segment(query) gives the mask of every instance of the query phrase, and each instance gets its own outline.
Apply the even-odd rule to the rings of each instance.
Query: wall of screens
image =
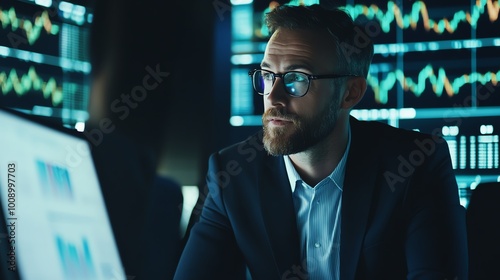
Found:
[[[79,122],[84,123],[88,118],[87,110],[90,88],[89,80],[91,67],[88,52],[89,28],[92,21],[93,11],[93,1],[78,1],[74,0],[66,1],[3,0],[0,5],[0,105],[16,109],[31,114],[47,117],[68,126],[74,127]]]
[[[262,98],[254,93],[247,72],[252,69],[258,68],[266,45],[267,31],[263,23],[263,15],[277,5],[319,4],[345,7],[355,20],[370,28],[368,33],[375,43],[375,53],[368,79],[368,89],[364,98],[351,114],[359,119],[380,121],[398,127],[442,135],[448,142],[463,205],[467,204],[471,189],[481,182],[500,181],[499,150],[500,120],[500,66],[498,55],[500,48],[500,35],[499,2],[494,0],[452,1],[439,1],[232,1],[231,114],[229,121],[234,129],[261,125]]]

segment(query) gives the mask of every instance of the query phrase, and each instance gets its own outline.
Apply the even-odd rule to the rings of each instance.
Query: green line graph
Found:
[[[45,34],[50,35],[57,35],[60,29],[59,25],[55,24],[51,21],[50,17],[47,11],[43,11],[38,16],[34,16],[32,20],[18,17],[14,8],[11,8],[7,10],[0,9],[0,20],[2,28],[6,30],[10,27],[10,31],[15,31],[19,29],[24,30],[26,38],[30,45],[32,45],[39,39],[41,35]]]
[[[30,67],[26,74],[18,75],[15,69],[10,70],[8,73],[4,72],[0,72],[0,88],[3,95],[6,95],[13,92],[19,97],[21,97],[32,91],[39,92],[42,94],[45,99],[50,99],[53,105],[57,106],[63,102],[63,93],[61,88],[53,77],[45,81],[38,75],[34,67]]]
[[[374,92],[376,102],[382,104],[387,104],[389,96],[389,91],[394,88],[399,84],[406,92],[410,92],[418,97],[428,89],[426,83],[429,82],[432,86],[432,90],[436,96],[440,97],[444,93],[450,97],[457,95],[462,87],[468,84],[480,83],[484,85],[490,81],[493,85],[497,85],[500,75],[500,71],[494,72],[464,74],[458,77],[451,79],[447,76],[446,71],[442,68],[438,68],[437,73],[432,65],[428,64],[419,72],[416,82],[411,78],[406,76],[402,70],[398,69],[387,74],[384,78],[379,80],[376,76],[368,75],[367,82]]]
[[[403,14],[400,7],[394,1],[388,1],[386,11],[382,10],[380,6],[374,5],[367,6],[361,4],[344,6],[354,19],[363,15],[369,20],[377,20],[380,24],[382,31],[386,33],[390,32],[391,25],[394,21],[400,29],[406,29],[411,28],[416,30],[418,21],[423,21],[424,28],[428,31],[432,30],[440,35],[445,32],[452,33],[457,29],[460,23],[468,23],[472,28],[476,28],[478,20],[483,14],[487,14],[491,22],[497,21],[499,16],[500,7],[498,1],[488,0],[477,0],[475,5],[473,5],[471,11],[462,11],[464,10],[455,11],[450,19],[445,18],[439,19],[431,19],[426,5],[423,1],[417,1],[412,4],[411,12],[408,14]]]

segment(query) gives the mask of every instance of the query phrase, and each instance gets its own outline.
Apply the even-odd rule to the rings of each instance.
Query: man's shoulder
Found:
[[[362,135],[371,141],[382,141],[385,143],[398,143],[402,144],[406,142],[412,142],[416,140],[430,139],[436,142],[443,142],[444,140],[440,131],[435,131],[430,133],[426,133],[414,130],[397,127],[377,121],[365,121],[353,119],[351,122],[351,126],[355,134]]]
[[[223,148],[216,153],[223,158],[239,159],[240,158],[249,159],[253,159],[258,155],[262,155],[266,154],[262,140],[263,136],[263,130],[261,129],[247,137],[246,139]]]
[[[449,150],[447,142],[443,137],[440,131],[435,131],[431,133],[426,133],[418,131],[391,126],[391,125],[375,121],[363,121],[353,120],[351,124],[353,139],[357,144],[357,146],[368,146],[373,150],[377,150],[384,155],[385,158],[397,158],[401,155],[414,155],[423,153],[429,158],[441,158],[449,156]]]

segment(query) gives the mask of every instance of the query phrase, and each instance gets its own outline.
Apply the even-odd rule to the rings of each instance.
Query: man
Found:
[[[362,98],[367,87],[366,79],[373,54],[373,45],[343,10],[328,10],[315,6],[280,6],[266,16],[271,35],[260,68],[250,73],[256,91],[264,96],[263,131],[210,157],[207,184],[209,190],[199,222],[193,226],[174,279],[241,279],[246,268],[254,279],[467,279],[467,256],[464,208],[459,204],[458,191],[446,143],[443,138],[395,128],[380,123],[361,122],[350,116],[350,111]]]

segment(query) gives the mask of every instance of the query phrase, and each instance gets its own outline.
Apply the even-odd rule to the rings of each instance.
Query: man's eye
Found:
[[[271,80],[273,79],[273,75],[270,73],[263,73],[262,75],[263,79],[267,80]]]
[[[291,82],[303,82],[307,81],[307,77],[303,75],[299,74],[290,74],[288,80]]]

